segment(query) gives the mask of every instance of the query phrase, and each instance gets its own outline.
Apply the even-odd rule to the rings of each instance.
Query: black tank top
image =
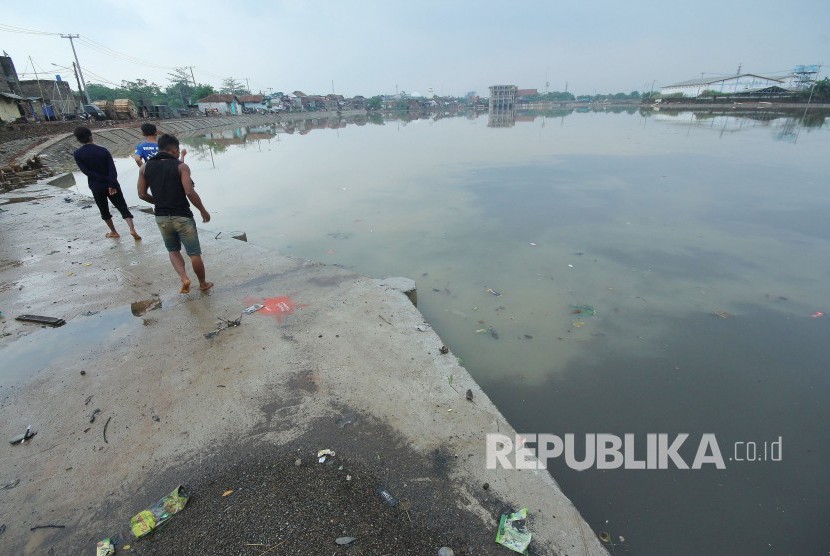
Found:
[[[181,176],[178,170],[180,162],[176,157],[169,153],[162,151],[147,161],[144,174],[155,203],[155,208],[154,212],[156,216],[171,216],[194,217],[181,182]]]

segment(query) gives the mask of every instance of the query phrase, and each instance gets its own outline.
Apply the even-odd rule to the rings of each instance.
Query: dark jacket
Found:
[[[92,143],[86,143],[73,152],[73,156],[79,168],[88,178],[88,184],[91,190],[98,193],[105,192],[111,187],[120,190],[120,186],[117,179],[117,173],[112,155],[106,148]]]

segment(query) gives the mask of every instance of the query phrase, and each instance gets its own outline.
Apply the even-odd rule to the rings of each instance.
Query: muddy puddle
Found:
[[[19,203],[38,201],[39,200],[48,198],[48,196],[27,196],[25,197],[14,197],[0,198],[0,206]]]
[[[44,373],[60,373],[66,364],[85,359],[93,361],[98,354],[112,348],[144,326],[143,320],[134,316],[130,307],[126,306],[97,312],[83,313],[69,320],[66,325],[56,328],[44,327],[34,324],[25,324],[39,329],[18,339],[0,350],[0,358],[3,362],[3,369],[0,373],[0,393],[8,394],[10,388],[16,387],[39,377]]]

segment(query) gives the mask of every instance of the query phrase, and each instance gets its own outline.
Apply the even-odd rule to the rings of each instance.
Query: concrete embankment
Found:
[[[486,470],[485,434],[516,434],[451,352],[442,354],[442,340],[424,324],[422,315],[402,291],[408,280],[372,279],[335,267],[291,257],[222,236],[201,235],[208,276],[216,285],[210,292],[182,295],[151,215],[133,210],[143,241],[134,241],[116,217],[122,238],[109,240],[91,199],[48,185],[38,185],[0,196],[0,359],[0,429],[7,440],[31,427],[38,434],[22,445],[4,444],[0,470],[2,512],[1,554],[91,554],[95,541],[126,529],[131,516],[182,483],[208,484],[209,474],[271,450],[318,470],[316,450],[329,447],[336,452],[335,465],[345,460],[368,476],[380,477],[388,491],[407,504],[394,507],[404,525],[437,523],[454,531],[456,554],[508,554],[493,542],[500,512],[529,507],[533,554],[607,554],[600,542],[546,471]],[[265,515],[226,513],[224,508],[214,511],[229,530],[181,531],[175,520],[147,541],[122,537],[135,553],[259,553],[240,545],[231,552],[217,546]],[[246,487],[227,499],[215,492],[197,492],[185,511],[196,515],[204,505],[247,500],[265,480],[245,475]],[[65,318],[66,326],[50,328],[13,320],[24,313]],[[316,514],[270,521],[271,532],[313,523]],[[238,320],[241,310],[257,302],[266,308]],[[440,545],[431,550],[397,551],[393,553],[436,554]],[[180,538],[188,538],[186,548],[169,548]],[[285,484],[274,503],[288,496]],[[327,501],[312,501],[321,512]]]
[[[154,120],[160,133],[168,133],[181,137],[186,137],[206,133],[210,131],[269,125],[277,123],[287,125],[302,121],[339,121],[366,116],[366,111],[347,111],[342,113],[330,112],[310,112],[262,115],[252,115],[204,117],[185,119]],[[35,155],[43,156],[45,164],[53,168],[60,168],[70,171],[74,169],[73,152],[79,146],[72,133],[62,133],[33,148],[19,157],[20,161],[26,160]],[[120,157],[132,155],[135,146],[143,140],[138,124],[127,127],[93,128],[94,141],[112,152],[113,156]]]

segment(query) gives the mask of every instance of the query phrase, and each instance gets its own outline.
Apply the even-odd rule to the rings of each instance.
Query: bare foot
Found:
[[[138,241],[142,239],[142,237],[134,230],[133,229],[130,233],[135,240]]]
[[[182,282],[182,286],[180,290],[181,295],[182,294],[186,294],[190,292],[190,287],[191,283],[190,280],[186,280]]]
[[[110,238],[118,238],[121,236],[116,232],[108,232],[105,237]]]
[[[206,282],[200,285],[200,291],[204,292],[209,290],[209,289],[213,287],[214,284],[211,282]]]

